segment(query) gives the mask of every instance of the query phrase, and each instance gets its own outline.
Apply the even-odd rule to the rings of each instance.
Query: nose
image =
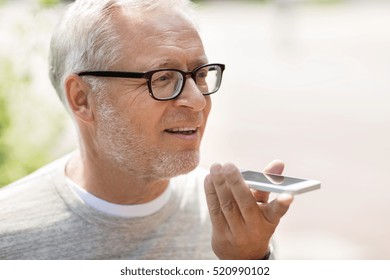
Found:
[[[194,111],[201,111],[206,107],[207,103],[208,102],[206,98],[201,92],[193,79],[189,76],[188,76],[184,87],[182,92],[179,97],[175,100],[178,107],[179,106],[183,106],[189,108]]]

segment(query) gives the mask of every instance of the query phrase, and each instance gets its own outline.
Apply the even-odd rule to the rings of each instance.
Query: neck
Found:
[[[134,204],[141,204],[151,201],[161,195],[167,188],[169,180],[165,179],[159,180],[149,180],[144,178],[140,178],[137,174],[132,174],[126,173],[117,168],[108,165],[106,161],[99,160],[87,153],[83,153],[77,152],[68,163],[65,171],[67,176],[87,191],[92,194],[102,199],[112,203],[129,205]]]

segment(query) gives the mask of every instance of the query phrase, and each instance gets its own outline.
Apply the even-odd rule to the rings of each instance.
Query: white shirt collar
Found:
[[[114,216],[129,218],[143,217],[151,215],[157,212],[165,206],[168,202],[171,196],[171,184],[169,184],[165,191],[161,195],[155,199],[149,202],[143,204],[129,205],[124,205],[112,203],[99,198],[88,192],[69,178],[66,177],[68,185],[72,191],[82,202],[95,209],[109,215]]]

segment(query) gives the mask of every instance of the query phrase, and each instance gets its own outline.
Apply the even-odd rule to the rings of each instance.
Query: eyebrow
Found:
[[[165,59],[163,60],[152,64],[151,68],[155,69],[168,68],[175,68],[179,69],[182,68],[182,63],[175,59]],[[191,70],[201,65],[209,63],[208,62],[208,60],[205,55],[204,57],[196,59],[197,60],[191,61],[189,65],[191,69],[181,69],[184,70]]]

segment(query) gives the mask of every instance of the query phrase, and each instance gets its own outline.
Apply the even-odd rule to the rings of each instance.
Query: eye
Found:
[[[207,83],[208,73],[209,68],[202,68],[198,70],[196,74],[196,82],[198,86],[203,86]]]
[[[208,70],[210,69],[203,68],[199,70],[196,75],[197,78],[204,79],[207,77],[208,73]]]
[[[173,75],[172,72],[168,71],[160,71],[162,72],[157,72],[153,75],[152,82],[155,83],[160,83],[169,82],[172,78]]]

